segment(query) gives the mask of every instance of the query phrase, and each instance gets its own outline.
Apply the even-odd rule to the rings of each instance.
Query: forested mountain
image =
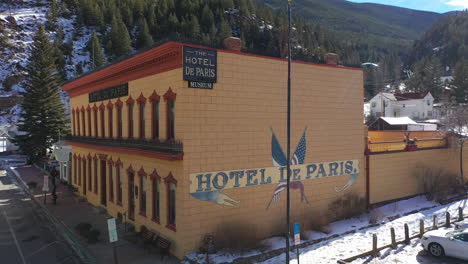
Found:
[[[107,63],[168,40],[188,42],[214,47],[221,47],[222,40],[230,35],[240,37],[244,42],[243,51],[277,57],[285,57],[286,1],[274,0],[71,0],[5,0],[0,6],[0,51],[8,61],[0,65],[1,88],[21,87],[22,73],[26,63],[28,36],[32,34],[38,23],[44,23],[56,49],[56,62],[64,80],[101,66]],[[324,54],[328,52],[339,53],[342,65],[360,67],[362,62],[373,62],[380,65],[369,74],[376,80],[369,88],[369,95],[383,88],[384,84],[400,82],[401,68],[414,39],[418,36],[438,18],[439,14],[373,4],[358,4],[340,0],[295,0],[293,4],[293,59],[317,62],[321,62]],[[29,16],[23,15],[25,9],[34,14]]]

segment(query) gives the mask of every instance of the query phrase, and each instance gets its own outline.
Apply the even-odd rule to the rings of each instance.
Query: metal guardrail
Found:
[[[105,146],[116,147],[132,148],[136,149],[152,151],[160,152],[177,155],[183,153],[183,145],[181,141],[174,141],[170,140],[162,141],[155,140],[137,139],[125,139],[103,138],[90,137],[74,136],[66,136],[65,140],[79,143]]]

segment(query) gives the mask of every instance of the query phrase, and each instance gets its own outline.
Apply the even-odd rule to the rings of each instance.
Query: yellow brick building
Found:
[[[71,182],[90,203],[106,208],[108,213],[115,217],[120,214],[138,229],[143,225],[173,242],[171,252],[179,258],[198,250],[205,235],[230,226],[248,226],[259,239],[272,235],[284,223],[285,199],[283,166],[286,141],[286,102],[287,60],[252,55],[230,50],[217,50],[170,42],[69,82],[63,87],[71,96],[72,121],[72,134],[67,143],[72,146],[73,157]],[[326,213],[329,203],[350,191],[366,196],[365,165],[364,161],[365,137],[362,121],[363,76],[361,70],[339,66],[292,62],[292,154],[296,154],[293,162],[292,219],[306,224],[312,217]]]

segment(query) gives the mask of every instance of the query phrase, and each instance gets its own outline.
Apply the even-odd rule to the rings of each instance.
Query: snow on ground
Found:
[[[432,226],[432,216],[435,214],[441,223],[445,218],[445,214],[448,210],[452,215],[456,215],[458,207],[465,208],[465,212],[468,212],[468,199],[463,200],[451,203],[447,205],[440,205],[434,202],[426,200],[424,196],[419,196],[413,198],[393,203],[374,209],[370,213],[362,215],[356,218],[334,222],[329,225],[330,233],[326,234],[312,231],[305,231],[306,236],[302,242],[328,237],[337,234],[342,234],[351,230],[356,230],[355,233],[340,236],[339,238],[328,240],[300,249],[300,256],[301,263],[321,263],[325,264],[330,263],[335,263],[340,259],[344,259],[371,250],[372,235],[377,233],[379,246],[385,245],[390,243],[390,227],[395,228],[397,241],[404,238],[404,224],[407,223],[410,229],[410,233],[417,233],[419,229],[419,220],[424,218],[425,226]],[[260,254],[260,251],[251,251],[243,254],[233,254],[224,252],[220,252],[210,255],[210,260],[214,263],[221,263],[230,262],[237,258],[250,256]],[[278,237],[263,240],[263,244],[268,245],[270,250],[278,249],[285,246],[284,239]],[[260,263],[265,264],[285,263],[285,254],[283,254]],[[206,256],[202,254],[192,254],[185,256],[189,259],[196,261],[202,261]],[[367,228],[371,219],[375,219],[382,225]],[[291,253],[291,263],[297,263],[296,257],[295,253]],[[422,209],[426,209],[417,213],[410,213]],[[399,263],[414,263],[412,262],[396,262]],[[395,219],[394,216],[402,216]],[[389,217],[395,220],[388,220]]]

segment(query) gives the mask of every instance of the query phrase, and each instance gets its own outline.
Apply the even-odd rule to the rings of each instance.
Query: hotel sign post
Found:
[[[213,84],[217,82],[217,51],[215,50],[198,48],[187,46],[183,46],[183,79],[188,81],[188,87],[191,88],[209,89],[213,89]]]

